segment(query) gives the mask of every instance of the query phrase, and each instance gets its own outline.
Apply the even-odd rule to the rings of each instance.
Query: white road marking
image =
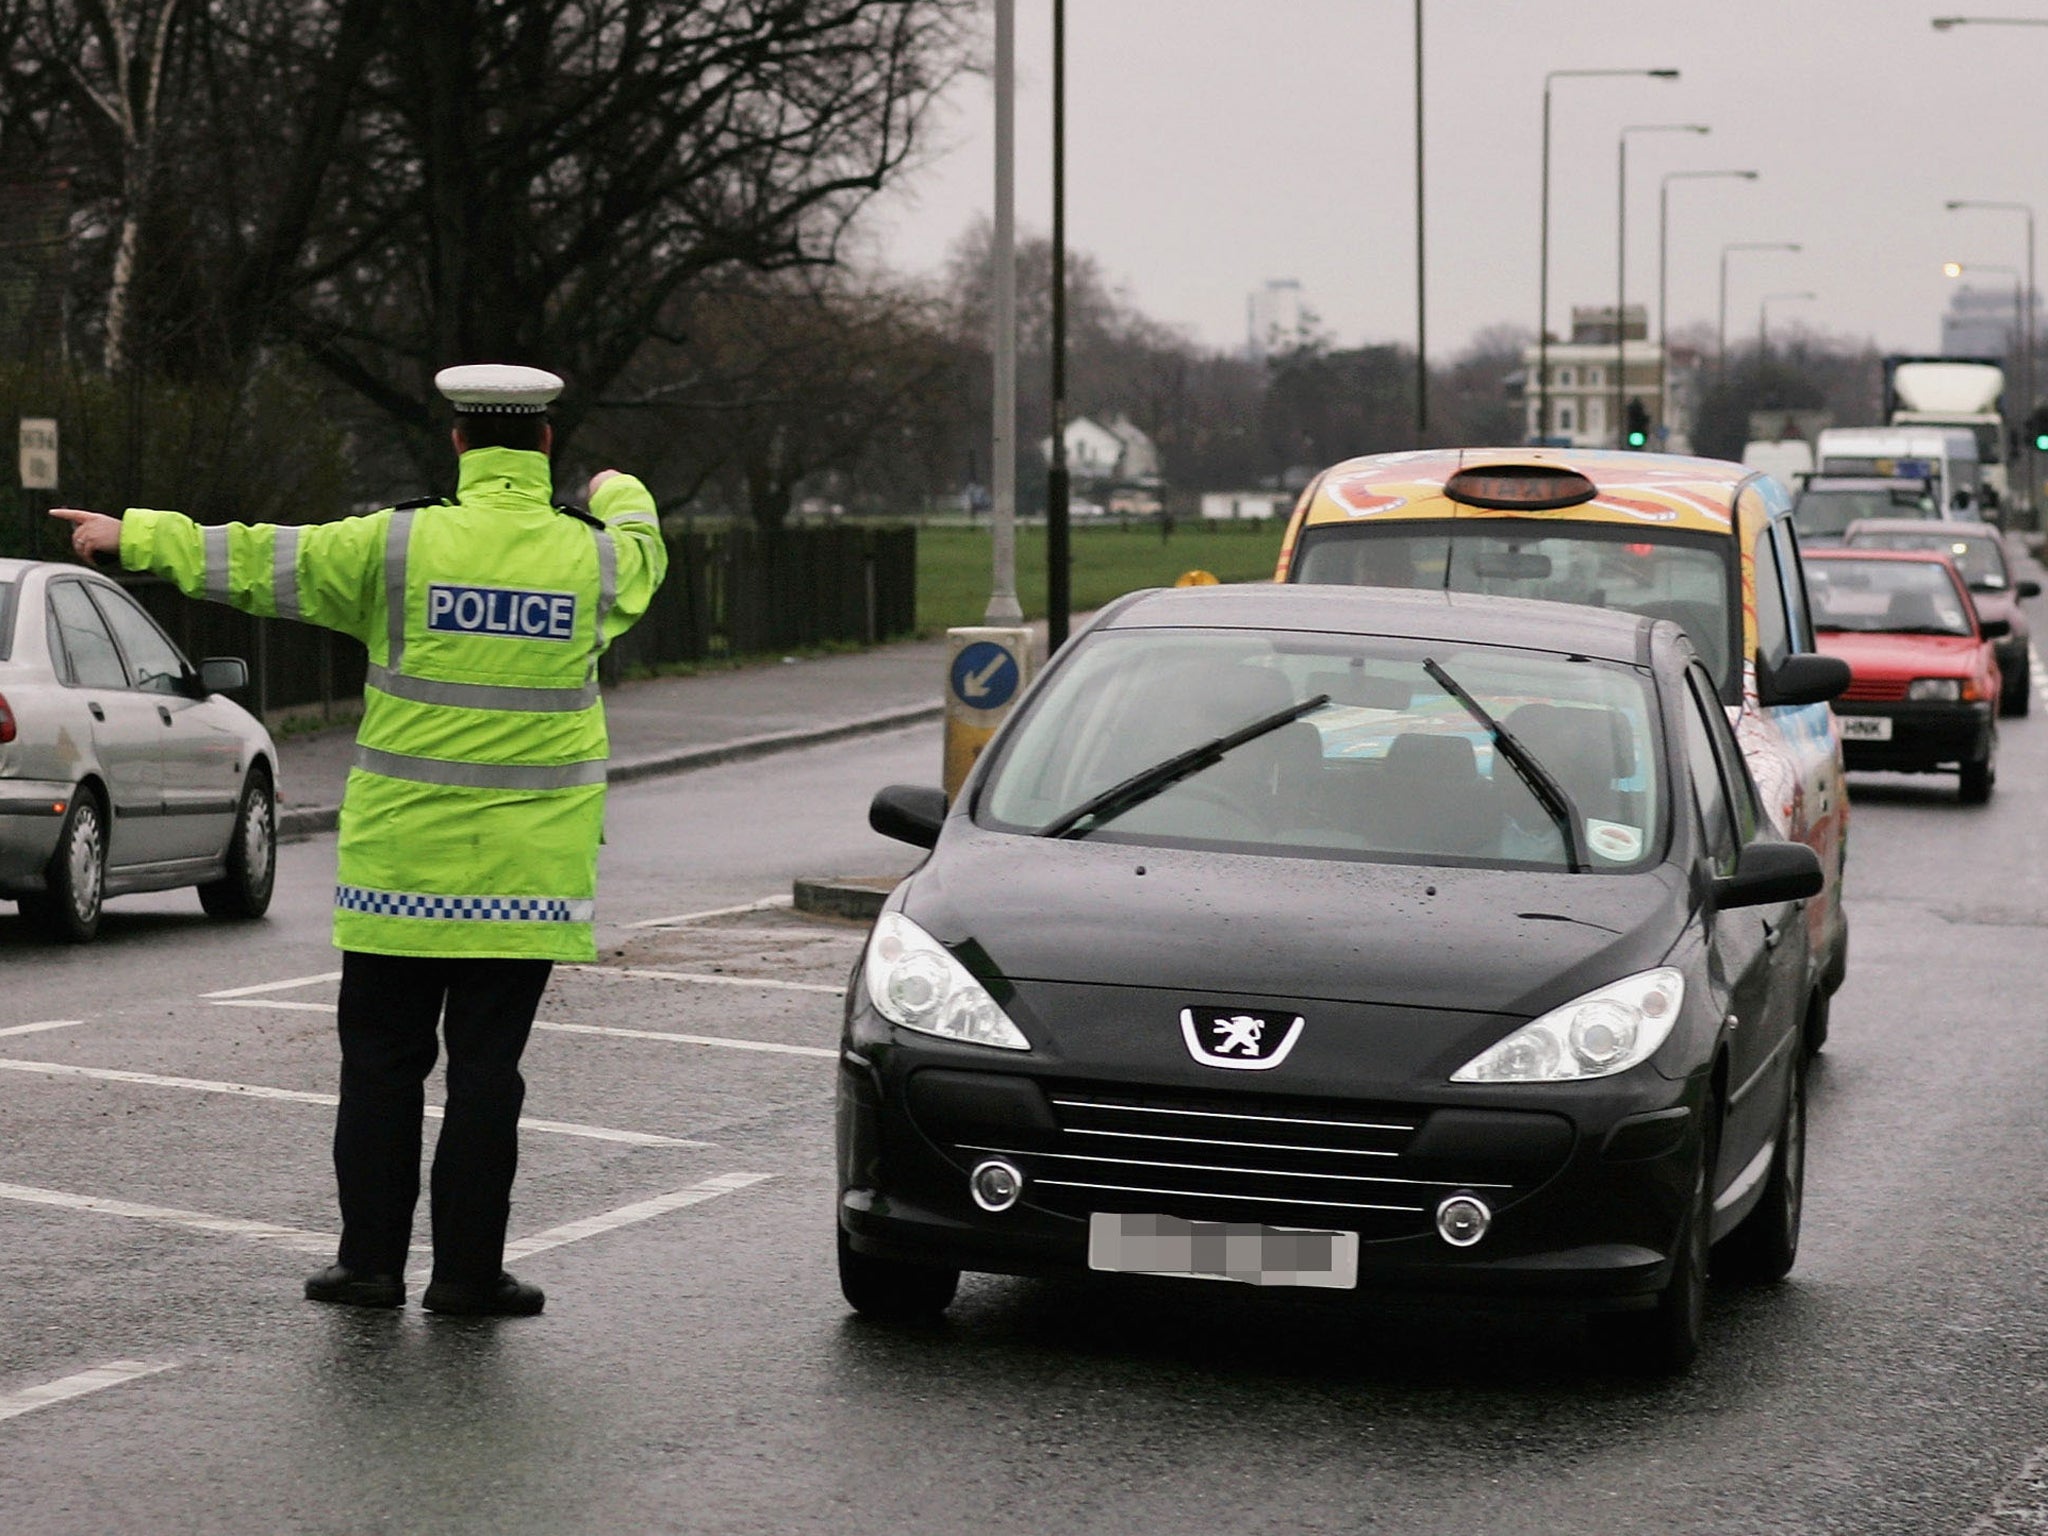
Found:
[[[0,1069],[42,1075],[68,1076],[273,1100],[333,1106],[339,1102],[335,1095],[267,1086],[185,1078],[114,1069],[0,1058]],[[641,1132],[574,1123],[521,1117],[519,1124],[522,1129],[633,1145],[704,1148],[713,1144]],[[440,1106],[428,1105],[424,1112],[428,1118],[439,1119],[445,1113]]]
[[[837,1052],[823,1048],[727,1037],[712,1037],[682,1033],[632,1029],[623,1027],[537,1021],[533,1027],[537,1030],[628,1039],[642,1039],[761,1052],[824,1057],[833,1057]],[[337,1011],[334,1004],[297,1003],[278,1000],[252,999],[218,1001],[215,1006],[311,1011],[332,1014]]]
[[[290,990],[316,984],[338,981],[342,974],[338,971],[229,989],[202,994],[203,999],[212,1000],[236,998],[272,992]]]
[[[845,989],[837,986],[762,978],[703,973],[690,973],[655,969],[614,967],[573,964],[558,966],[558,969],[625,978],[676,981],[688,983],[790,990],[843,996]]]
[[[505,1245],[505,1261],[509,1263],[698,1204],[762,1183],[775,1176],[767,1173],[737,1172],[712,1177],[686,1187],[590,1217],[558,1226]],[[427,1278],[430,1270],[420,1269],[406,1277],[415,1283]]]
[[[35,1022],[0,1028],[0,1036],[16,1036],[76,1026],[82,1024],[83,1020],[72,1019],[70,1020],[55,1020]]]
[[[130,1360],[118,1360],[96,1368],[40,1385],[0,1396],[0,1420],[6,1420],[39,1409],[174,1368],[176,1363],[168,1361],[154,1363]]]
[[[335,1014],[338,1010],[338,1005],[331,1003],[313,1003],[271,998],[257,997],[241,999],[210,999],[213,1006],[223,1007],[313,1012]]]
[[[0,1182],[0,1199],[115,1216],[156,1224],[275,1243],[296,1251],[317,1255],[332,1255],[336,1242],[335,1236],[277,1224]]]
[[[536,1022],[535,1029],[618,1038],[643,1039],[751,1051],[829,1058],[837,1055],[836,1050],[815,1047],[724,1037],[709,1037],[689,1034],[581,1024]]]
[[[793,906],[793,898],[788,895],[778,895],[739,905],[641,921],[623,925],[629,929],[646,929],[679,926],[719,917],[779,908],[787,908]]]
[[[2001,1491],[1991,1506],[1968,1527],[1965,1536],[1986,1536],[1990,1533],[2040,1531],[2048,1528],[2048,1445],[2037,1451]]]

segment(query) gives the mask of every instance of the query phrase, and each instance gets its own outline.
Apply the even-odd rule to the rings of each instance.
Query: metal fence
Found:
[[[870,644],[915,634],[917,529],[824,526],[764,530],[742,527],[668,535],[670,570],[644,618],[608,652],[600,669],[606,683],[663,664],[698,662],[842,642]],[[123,582],[191,657],[240,656],[250,664],[251,683],[244,701],[261,716],[284,710],[330,714],[359,700],[368,658],[359,642],[312,625],[256,618],[220,604],[186,600],[172,585],[153,577],[124,577]]]

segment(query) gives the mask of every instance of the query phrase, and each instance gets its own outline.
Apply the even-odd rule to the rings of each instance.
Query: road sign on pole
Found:
[[[19,475],[22,489],[53,491],[58,489],[58,422],[49,418],[21,418],[19,425]]]
[[[950,646],[944,717],[943,785],[950,800],[956,795],[977,758],[1008,714],[1029,674],[1033,633],[1026,627],[964,627],[948,630]]]

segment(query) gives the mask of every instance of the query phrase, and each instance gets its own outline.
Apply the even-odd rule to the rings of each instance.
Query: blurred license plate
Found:
[[[1889,741],[1893,736],[1893,722],[1890,717],[1878,716],[1843,715],[1837,718],[1841,734],[1844,740]]]
[[[1216,1279],[1266,1286],[1300,1286],[1345,1289],[1356,1288],[1359,1239],[1357,1233],[1190,1220],[1161,1215],[1097,1213],[1090,1215],[1089,1267],[1101,1271]]]

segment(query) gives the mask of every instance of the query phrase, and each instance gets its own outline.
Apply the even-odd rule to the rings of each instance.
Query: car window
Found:
[[[1943,530],[1937,525],[1926,531],[1856,530],[1846,542],[1852,548],[1916,551],[1931,550],[1949,555],[1969,584],[2003,591],[2009,584],[2009,573],[1998,541],[1994,536],[1961,534]]]
[[[1734,541],[1722,535],[1677,533],[1591,524],[1537,523],[1515,519],[1474,520],[1455,524],[1414,522],[1372,529],[1332,526],[1304,530],[1301,554],[1291,579],[1303,583],[1428,588],[1532,598],[1619,609],[1679,623],[1733,700],[1740,676],[1735,605]]]
[[[78,686],[101,688],[125,688],[129,683],[121,658],[103,619],[88,597],[82,582],[60,581],[50,586],[48,599],[51,621],[61,637],[63,653],[69,662],[69,681]]]
[[[1934,561],[1888,559],[1881,556],[1867,559],[1832,557],[1814,560],[1808,567],[1816,628],[1826,631],[1923,633],[1959,636],[1974,632],[1969,607],[1946,565]]]
[[[1725,730],[1725,720],[1717,701],[1702,701],[1697,690],[1688,685],[1683,713],[1687,765],[1699,821],[1709,859],[1718,872],[1731,872],[1736,852],[1735,829],[1708,715],[1721,719]]]
[[[1718,706],[1711,680],[1695,665],[1689,673],[1693,690],[1701,704],[1707,730],[1719,768],[1737,847],[1754,840],[1763,822],[1762,806],[1744,756],[1731,728],[1726,711]]]
[[[1862,519],[1922,517],[1931,520],[1938,519],[1941,513],[1932,496],[1917,487],[1905,488],[1837,489],[1808,488],[1795,501],[1793,516],[1801,533],[1811,538],[1842,534],[1852,523]]]
[[[1772,522],[1774,535],[1778,541],[1780,565],[1785,579],[1785,591],[1791,621],[1793,650],[1800,652],[1813,652],[1816,648],[1809,607],[1805,574],[1795,526],[1788,518]]]
[[[1336,635],[1170,630],[1093,636],[1052,676],[993,763],[975,812],[983,824],[1018,832],[1040,832],[1094,797],[1175,755],[1320,695],[1329,701],[1086,832],[1105,839],[1249,846],[1268,852],[1420,862],[1565,867],[1565,841],[1556,823],[1479,722],[1423,665],[1433,660],[1506,727],[1565,788],[1579,815],[1574,841],[1589,864],[1602,871],[1636,867],[1660,853],[1664,825],[1657,721],[1644,678],[1635,668],[1502,647]]]
[[[1784,588],[1773,538],[1768,523],[1758,532],[1753,548],[1755,606],[1759,658],[1772,669],[1780,666],[1791,652],[1790,627],[1784,604]]]
[[[96,585],[90,595],[105,617],[119,644],[125,660],[129,685],[142,692],[179,693],[187,668],[183,657],[150,619],[125,593]]]

